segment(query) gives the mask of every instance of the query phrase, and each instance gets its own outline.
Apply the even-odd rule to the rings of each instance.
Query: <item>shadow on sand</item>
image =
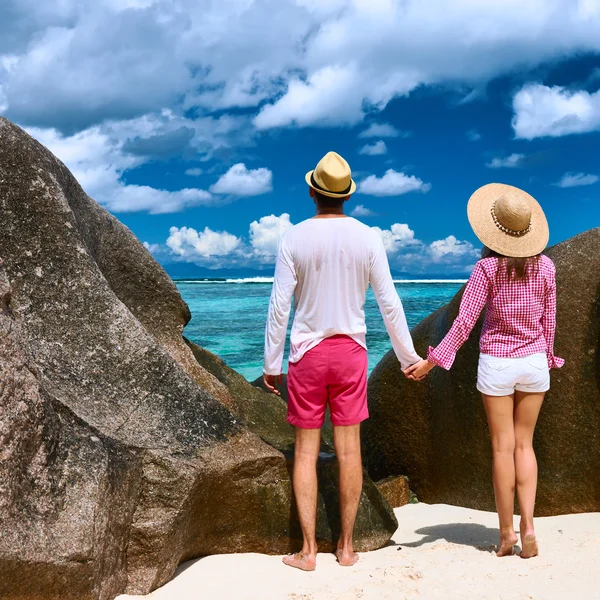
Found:
[[[444,540],[449,543],[473,547],[484,552],[490,552],[494,551],[499,540],[499,530],[495,528],[491,528],[475,523],[450,523],[424,527],[415,531],[415,533],[424,536],[421,540],[398,544],[402,547],[414,548],[433,543],[440,540]]]

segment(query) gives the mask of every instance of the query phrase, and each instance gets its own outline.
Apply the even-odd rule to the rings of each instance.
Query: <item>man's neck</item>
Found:
[[[347,217],[342,209],[322,208],[317,208],[317,210],[315,218],[343,218]]]

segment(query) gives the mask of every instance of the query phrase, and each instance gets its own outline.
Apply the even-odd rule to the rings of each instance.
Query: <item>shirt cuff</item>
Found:
[[[415,355],[416,360],[412,360],[414,361],[409,363],[404,363],[400,361],[401,370],[405,370],[411,366],[422,360],[422,359],[419,355]]]
[[[548,354],[550,355],[547,355],[549,369],[558,369],[562,367],[565,363],[565,360],[552,354]]]
[[[427,356],[427,360],[432,363],[446,370],[450,370],[455,358],[455,355],[445,356],[441,356],[437,353],[435,348],[429,346]]]

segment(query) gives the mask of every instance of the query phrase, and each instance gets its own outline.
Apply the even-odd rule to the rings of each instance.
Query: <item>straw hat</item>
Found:
[[[521,189],[505,184],[492,183],[484,186],[475,191],[469,200],[467,209],[469,221],[476,235],[483,244],[497,253],[510,257],[528,257],[537,255],[546,248],[549,238],[549,227],[542,208],[534,198]]]
[[[328,152],[319,162],[314,170],[308,172],[305,178],[308,185],[319,193],[329,197],[338,197],[343,198],[352,194],[356,191],[356,183],[352,180],[350,167],[346,160],[338,154],[334,152]]]

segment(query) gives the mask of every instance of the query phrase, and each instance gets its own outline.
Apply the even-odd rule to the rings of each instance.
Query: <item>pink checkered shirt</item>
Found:
[[[550,368],[561,368],[565,360],[554,355],[554,340],[556,321],[556,295],[555,266],[549,258],[542,255],[535,271],[528,273],[525,279],[518,281],[509,281],[505,270],[498,271],[499,259],[492,257],[478,261],[464,291],[458,315],[447,335],[436,348],[429,347],[428,357],[429,361],[447,370],[452,366],[457,352],[469,336],[484,306],[487,307],[480,340],[480,352],[497,357],[523,357],[538,353],[546,353]]]

